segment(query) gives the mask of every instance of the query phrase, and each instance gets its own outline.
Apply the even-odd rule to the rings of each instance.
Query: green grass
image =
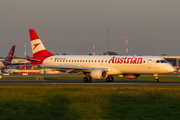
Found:
[[[127,120],[137,119],[144,120],[160,119],[164,120],[176,120],[180,119],[180,90],[179,86],[90,86],[92,85],[82,86],[64,85],[60,86],[52,85],[42,85],[44,86],[36,85],[0,85],[0,120],[17,120],[21,119],[32,120],[41,120],[39,119],[47,120],[51,119],[72,120],[96,119]]]

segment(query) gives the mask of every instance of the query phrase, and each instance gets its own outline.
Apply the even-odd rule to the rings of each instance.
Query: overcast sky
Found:
[[[44,41],[44,44],[47,49],[54,54],[57,53],[62,54],[64,53],[78,55],[88,55],[89,53],[93,53],[93,46],[92,41],[96,41],[96,55],[102,54],[107,51],[107,34],[106,29],[110,29],[109,34],[109,50],[121,54],[125,54],[125,40],[124,36],[129,35],[129,55],[159,55],[163,54],[174,55],[180,55],[180,0],[0,0],[0,56],[4,57],[9,51],[12,45],[16,45],[15,55],[22,57],[24,56],[24,40],[27,39],[27,54],[32,56],[29,37],[29,29],[35,29],[40,39]]]

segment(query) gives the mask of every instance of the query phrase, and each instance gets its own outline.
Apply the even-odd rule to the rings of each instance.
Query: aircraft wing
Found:
[[[57,68],[70,69],[74,69],[77,70],[75,69],[84,70],[89,70],[90,68],[82,66],[72,65],[58,65],[60,66],[54,65],[39,65],[43,67],[53,68]]]
[[[77,72],[82,72],[80,73],[85,72],[92,72],[90,71],[97,69],[95,70],[99,69],[102,69],[106,71],[108,71],[108,68],[104,68],[94,67],[87,67],[83,66],[71,65],[57,65],[59,66],[55,65],[39,65],[42,67],[52,68],[57,69],[67,69],[66,73],[70,72],[74,70]]]
[[[11,64],[11,62],[7,61],[3,61],[3,63]]]

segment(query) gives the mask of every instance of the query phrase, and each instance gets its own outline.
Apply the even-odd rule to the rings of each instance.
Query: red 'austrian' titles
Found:
[[[109,63],[122,64],[142,64],[142,58],[128,57],[123,57],[119,58],[121,57],[114,57],[116,56],[112,57],[109,61]]]

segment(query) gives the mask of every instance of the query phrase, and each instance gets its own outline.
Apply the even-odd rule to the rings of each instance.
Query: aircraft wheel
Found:
[[[87,76],[86,78],[85,76],[83,79],[84,82],[87,82],[88,80]]]
[[[110,82],[110,77],[107,77],[106,80],[106,82]]]
[[[113,82],[114,80],[114,78],[112,77],[108,77],[110,78],[110,82]]]
[[[155,79],[155,82],[159,82],[159,79]]]
[[[87,82],[91,82],[93,80],[91,79],[93,78],[89,77]]]

